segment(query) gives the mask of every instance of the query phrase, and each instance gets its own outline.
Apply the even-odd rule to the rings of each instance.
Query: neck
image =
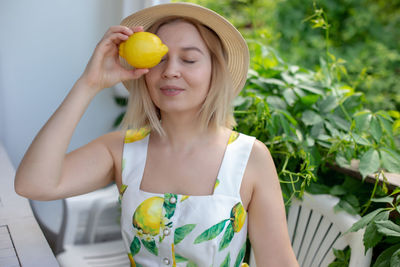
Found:
[[[176,151],[181,151],[190,150],[196,146],[203,145],[210,141],[210,138],[214,138],[216,134],[220,133],[223,129],[222,128],[215,131],[206,128],[206,129],[202,128],[199,123],[197,117],[194,118],[192,114],[181,114],[177,117],[176,114],[170,116],[165,114],[163,114],[161,123],[166,135],[164,136],[160,136],[156,133],[153,134],[154,141],[159,142],[166,146],[168,146],[172,149]]]

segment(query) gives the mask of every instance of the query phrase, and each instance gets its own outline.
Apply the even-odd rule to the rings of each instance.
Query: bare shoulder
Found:
[[[256,140],[253,146],[252,152],[251,152],[248,164],[248,173],[250,180],[252,189],[251,200],[258,196],[263,196],[264,199],[267,194],[270,197],[278,195],[275,193],[280,191],[280,186],[278,176],[274,162],[270,152],[266,145],[262,141]]]
[[[244,182],[241,191],[242,199],[246,207],[249,207],[252,200],[258,196],[268,194],[269,190],[275,190],[278,188],[279,184],[275,167],[274,162],[268,149],[266,145],[262,142],[256,139],[253,145],[247,165],[246,170],[244,176]]]
[[[266,170],[268,172],[266,173],[276,172],[274,162],[269,150],[266,145],[262,142],[256,139],[253,146],[249,159],[248,165],[250,170],[255,173],[265,173]],[[259,176],[258,174],[257,177]]]
[[[93,142],[105,147],[108,151],[112,158],[113,164],[113,173],[114,179],[118,187],[120,186],[122,178],[121,179],[122,167],[122,157],[124,144],[125,132],[123,131],[114,131],[103,135],[95,139]]]
[[[115,131],[108,133],[101,136],[94,140],[97,142],[101,143],[106,146],[112,151],[116,148],[122,148],[124,143],[125,133],[124,131]]]

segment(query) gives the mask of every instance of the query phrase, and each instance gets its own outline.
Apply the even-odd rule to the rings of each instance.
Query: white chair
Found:
[[[90,211],[94,209],[98,210],[99,200],[106,199],[117,203],[118,197],[118,190],[114,184],[87,194],[72,197],[57,201],[30,201],[33,212],[54,254],[57,255],[63,251],[66,246],[79,244],[96,242],[104,240],[117,239],[121,239],[119,221],[119,213],[118,209],[110,210],[108,214],[96,219],[96,233],[93,232],[93,219],[90,215]]]
[[[65,199],[65,209],[66,211],[63,220],[65,224],[65,230],[60,234],[64,236],[63,246],[96,242],[104,240],[116,239],[120,238],[119,214],[118,209],[112,209],[108,210],[109,214],[103,214],[96,223],[97,235],[93,236],[93,220],[91,217],[94,209],[98,210],[99,203],[103,203],[105,201],[118,202],[118,190],[115,183],[104,188],[85,194]],[[88,235],[88,231],[91,231],[92,235]]]
[[[329,265],[335,258],[333,252],[333,248],[338,249],[343,249],[348,245],[351,249],[351,254],[349,267],[366,267],[370,266],[372,254],[372,249],[370,249],[364,254],[363,238],[364,230],[343,235],[352,225],[360,219],[360,216],[351,215],[343,211],[335,212],[334,208],[340,199],[330,195],[315,195],[305,194],[302,200],[294,199],[288,213],[288,228],[294,252],[301,267],[324,267]],[[256,267],[253,250],[251,251],[250,260],[250,266]]]
[[[119,213],[119,207],[118,198],[114,195],[100,198],[93,202],[89,210],[87,210],[88,217],[83,238],[83,242],[79,244],[75,243],[65,244],[63,252],[57,255],[57,259],[61,267],[70,267],[74,266],[85,267],[119,267],[130,266],[129,259],[120,234]],[[115,233],[116,229],[118,232],[118,239],[115,239],[115,236],[108,236],[107,233]]]

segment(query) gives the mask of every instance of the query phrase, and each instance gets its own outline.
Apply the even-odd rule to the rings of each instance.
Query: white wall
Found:
[[[18,165],[30,143],[41,127],[55,110],[84,69],[95,46],[109,26],[117,24],[122,20],[122,0],[39,0],[35,1],[27,0],[1,0],[0,6],[0,139],[4,144],[14,166]],[[113,102],[113,90],[107,89],[99,94],[91,104],[79,125],[72,139],[70,150],[87,143],[94,138],[111,130],[113,121],[121,111]]]
[[[14,166],[17,167],[29,145],[39,130],[56,109],[83,71],[96,45],[110,25],[118,25],[124,16],[144,7],[169,1],[139,0],[0,0],[0,142],[4,144],[6,150]],[[121,111],[119,107],[115,105],[113,98],[115,90],[111,89],[106,89],[97,96],[89,107],[74,133],[69,150],[74,149],[107,132],[113,130],[112,124]],[[44,214],[41,219],[51,229],[57,232],[60,224],[61,201],[41,202],[35,201],[30,203]]]

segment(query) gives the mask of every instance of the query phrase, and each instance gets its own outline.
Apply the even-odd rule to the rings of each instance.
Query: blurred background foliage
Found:
[[[358,91],[364,92],[364,105],[373,111],[381,109],[400,110],[400,0],[394,0],[317,0],[218,0],[191,0],[185,2],[193,2],[211,8],[229,19],[242,33],[248,39],[255,39],[277,50],[279,55],[287,62],[317,71],[320,66],[320,57],[328,44],[332,54],[341,59],[340,64],[345,65],[346,69],[337,68],[341,78],[345,82]],[[324,21],[316,17],[308,19],[314,15],[318,9],[324,11],[329,19],[329,39],[327,39],[324,29],[313,29]]]

